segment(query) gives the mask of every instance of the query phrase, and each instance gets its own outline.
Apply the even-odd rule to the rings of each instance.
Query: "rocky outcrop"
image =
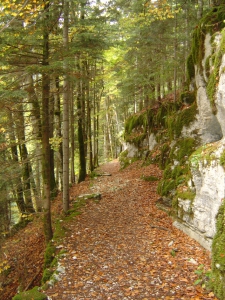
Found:
[[[195,195],[194,200],[178,198],[177,216],[178,218],[174,223],[175,226],[182,230],[195,239],[203,246],[207,249],[211,250],[212,241],[216,231],[216,218],[219,208],[224,200],[225,196],[225,174],[223,166],[221,164],[221,156],[225,150],[225,138],[217,142],[211,143],[203,146],[193,153],[190,158],[190,163],[192,178],[188,183],[190,188],[194,191]]]
[[[190,85],[189,90],[182,94],[180,104],[176,105],[170,102],[162,103],[158,110],[151,109],[128,120],[127,131],[126,155],[130,158],[135,156],[143,158],[150,163],[156,161],[164,171],[163,177],[158,186],[158,192],[162,197],[172,199],[172,212],[175,220],[173,224],[195,239],[203,246],[212,252],[212,287],[219,299],[225,299],[225,203],[225,77],[225,32],[224,25],[225,13],[223,7],[216,7],[201,21],[194,34],[192,50],[188,61],[188,65]]]

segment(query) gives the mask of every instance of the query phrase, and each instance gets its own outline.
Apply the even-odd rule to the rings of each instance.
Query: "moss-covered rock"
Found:
[[[212,247],[212,277],[210,281],[210,288],[212,288],[217,297],[222,300],[225,299],[225,202],[223,199],[223,202],[218,212],[217,217],[217,224],[216,226],[217,230],[213,240]]]
[[[189,65],[188,69],[190,74],[189,77],[193,77],[193,65],[197,65],[201,71],[202,69],[202,61],[205,54],[204,43],[206,34],[209,33],[212,35],[216,32],[222,30],[225,26],[224,19],[225,21],[225,14],[224,5],[220,5],[222,6],[213,7],[200,21],[193,34],[193,38],[192,47],[191,53],[189,57]],[[193,63],[192,65],[191,60]]]
[[[194,103],[196,99],[196,93],[195,91],[191,92],[190,91],[186,91],[182,93],[181,93],[180,97],[180,101],[185,104],[190,105]]]
[[[194,121],[196,117],[198,111],[196,102],[194,102],[191,106],[187,107],[184,109],[177,112],[175,112],[167,117],[167,121],[168,133],[171,140],[175,139],[173,138],[178,138],[181,134],[183,127],[185,126],[187,127],[190,123]]]
[[[47,300],[47,296],[40,292],[39,293],[39,288],[37,287],[35,287],[31,290],[27,290],[29,291],[22,292],[12,298],[12,300]]]

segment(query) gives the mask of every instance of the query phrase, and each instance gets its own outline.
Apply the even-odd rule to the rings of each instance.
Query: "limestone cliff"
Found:
[[[128,119],[126,125],[124,151],[121,157],[122,167],[132,160],[141,156],[149,163],[157,162],[164,171],[163,177],[158,186],[158,193],[164,198],[171,200],[171,210],[174,217],[174,225],[178,227],[197,240],[206,248],[212,251],[212,275],[211,286],[220,299],[225,299],[225,163],[225,28],[225,12],[223,6],[217,6],[202,19],[194,32],[192,49],[187,63],[189,79],[189,88],[180,95],[180,100],[177,104],[170,100],[162,102],[157,106],[135,115]]]

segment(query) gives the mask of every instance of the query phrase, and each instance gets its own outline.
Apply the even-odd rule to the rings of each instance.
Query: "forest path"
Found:
[[[101,176],[90,181],[86,181],[80,185],[83,193],[101,193],[102,198],[99,202],[89,201],[74,222],[69,223],[69,231],[59,246],[66,250],[66,255],[60,259],[61,273],[59,281],[45,292],[49,299],[86,300],[107,300],[111,299],[122,300],[135,299],[139,300],[170,299],[205,299],[216,299],[213,294],[202,290],[199,286],[194,286],[194,282],[197,278],[194,272],[200,264],[204,264],[206,269],[210,267],[209,253],[196,242],[177,229],[172,226],[172,220],[167,214],[156,207],[155,202],[159,197],[156,192],[157,183],[143,180],[143,176],[155,176],[160,177],[160,170],[152,165],[141,168],[141,162],[137,162],[123,170],[119,171],[119,162],[115,160],[102,166],[98,171],[110,173],[112,176]],[[74,193],[78,192],[75,185]]]

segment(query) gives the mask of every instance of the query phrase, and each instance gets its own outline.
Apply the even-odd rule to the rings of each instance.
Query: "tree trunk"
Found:
[[[68,67],[67,62],[65,57],[64,59],[64,73],[63,96],[63,209],[65,213],[69,210],[69,92],[70,94],[69,84]],[[68,24],[69,6],[69,2],[66,0],[64,0],[64,16],[63,37],[64,55],[67,55],[68,51],[69,44],[68,33]]]
[[[35,177],[34,179],[32,175],[33,181],[32,186],[35,199],[35,203],[36,211],[41,211],[42,209],[42,205],[41,184],[41,156],[42,152],[40,143],[41,137],[41,117],[39,100],[35,91],[33,76],[30,74],[27,79],[28,81],[28,88],[27,90],[29,98],[29,102],[31,103],[32,114],[31,115],[31,120],[33,129],[33,133],[35,145],[35,169]]]
[[[55,88],[56,92],[54,94],[55,115],[55,121],[54,119],[55,127],[55,132],[56,136],[59,140],[58,148],[56,152],[56,184],[58,189],[62,189],[63,183],[62,177],[63,171],[63,156],[62,143],[61,120],[61,113],[60,92],[60,88],[59,79],[60,78],[56,77],[54,83],[55,81]]]
[[[30,163],[28,155],[28,152],[26,144],[25,128],[25,124],[23,112],[23,108],[22,104],[18,106],[18,110],[14,112],[15,115],[17,136],[19,143],[19,148],[22,166],[22,167],[23,189],[25,201],[26,209],[27,212],[32,213],[35,211],[33,206],[32,199],[31,189],[31,185],[30,178],[31,180],[30,167]]]
[[[71,152],[71,156],[70,173],[70,179],[72,184],[74,184],[76,180],[75,177],[75,132],[74,128],[75,122],[74,109],[73,92],[72,94],[73,89],[71,86],[71,91],[70,112],[70,128]]]
[[[79,156],[79,163],[80,161],[79,170],[79,175],[78,182],[84,181],[86,176],[86,156],[84,140],[83,125],[83,116],[84,118],[82,111],[82,99],[81,95],[82,87],[81,88],[82,82],[80,81],[79,83],[77,97],[77,105],[78,123],[78,138]]]
[[[43,205],[44,213],[44,229],[45,239],[48,243],[52,238],[53,234],[51,220],[51,194],[50,196],[51,191],[50,170],[50,154],[49,131],[49,111],[50,89],[50,77],[48,72],[43,72],[42,75],[42,148],[43,152],[42,161],[43,167],[42,165],[43,181],[43,195],[44,201]],[[44,9],[45,13],[43,23],[43,61],[42,63],[43,67],[47,68],[49,64],[49,32],[48,28],[49,18],[49,1],[45,0],[44,3]]]
[[[20,213],[25,213],[26,211],[26,207],[23,195],[23,186],[20,173],[19,172],[15,181],[16,189],[15,187],[16,193],[16,202],[18,209]],[[12,112],[10,110],[8,113],[9,123],[10,121],[9,135],[11,146],[12,158],[15,163],[16,163],[16,167],[20,168],[19,167],[19,162],[17,145],[15,144],[16,138],[14,133],[13,122]]]
[[[87,113],[87,137],[88,143],[89,161],[89,170],[92,172],[94,170],[93,159],[92,138],[92,133],[91,114],[91,108],[90,89],[90,85],[89,80],[90,76],[89,71],[89,66],[87,60],[85,64],[86,70],[86,79],[87,77],[86,91]]]

